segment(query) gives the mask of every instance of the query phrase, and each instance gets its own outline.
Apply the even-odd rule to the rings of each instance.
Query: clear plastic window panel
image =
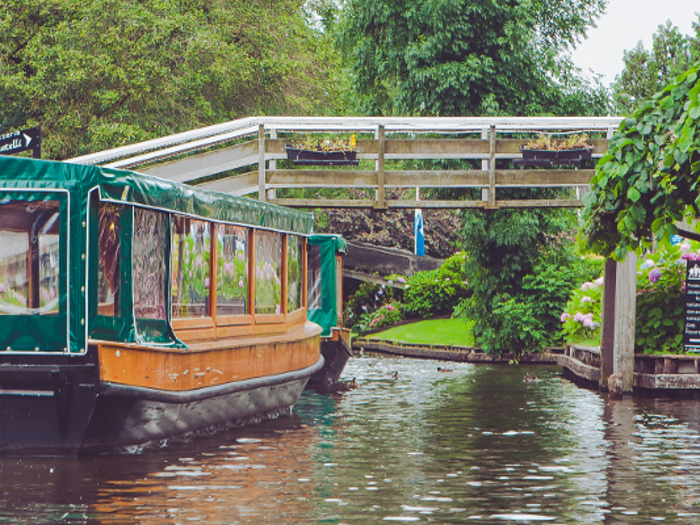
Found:
[[[309,245],[307,249],[308,253],[307,270],[307,282],[308,284],[307,297],[308,310],[321,309],[321,246]]]
[[[282,283],[281,278],[282,272],[283,238],[281,233],[258,230],[256,234],[255,271],[255,314],[282,314],[281,299]]]
[[[218,227],[217,236],[218,263],[217,268],[217,302],[216,311],[217,315],[236,315],[249,314],[248,295],[248,228],[228,225],[222,225]]]
[[[139,208],[134,208],[134,215],[132,249],[132,273],[134,312],[135,318],[165,320],[166,316],[165,286],[166,282],[166,250],[168,238],[167,215],[163,213]]]
[[[120,315],[119,302],[121,246],[120,241],[120,213],[124,206],[108,203],[101,203],[99,209],[98,271],[98,299],[97,313],[101,315],[116,317]]]
[[[303,265],[302,254],[302,238],[299,236],[289,235],[287,239],[287,312],[292,312],[301,308],[302,304],[302,269]]]
[[[211,244],[210,223],[179,216],[174,216],[173,221],[172,266],[172,319],[209,316],[209,298],[210,276]]]
[[[3,201],[0,205],[0,315],[34,315],[57,314],[59,310],[59,245],[60,207],[57,201],[30,202],[26,201]]]

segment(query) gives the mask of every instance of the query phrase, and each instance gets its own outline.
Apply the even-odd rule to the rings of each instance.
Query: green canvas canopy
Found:
[[[0,351],[85,353],[89,326],[108,338],[134,342],[132,311],[122,318],[101,322],[89,297],[95,296],[96,283],[87,277],[96,273],[98,253],[97,202],[117,203],[131,209],[149,209],[201,219],[303,235],[312,234],[313,215],[244,198],[203,190],[171,181],[122,170],[0,155]],[[180,344],[162,323],[143,324],[141,331],[158,344]],[[126,217],[122,223],[129,242],[132,233],[130,218]],[[129,283],[131,279],[131,267],[123,264],[121,271]],[[127,255],[132,255],[127,242],[122,244]],[[133,307],[130,296],[124,304]]]
[[[309,270],[309,286],[312,293],[309,293],[310,301],[307,316],[309,320],[320,325],[323,329],[322,336],[331,336],[332,328],[338,326],[338,296],[340,292],[338,284],[339,277],[338,273],[339,269],[336,263],[336,254],[345,254],[347,250],[347,243],[344,238],[338,235],[324,234],[317,234],[308,237],[307,242],[310,247],[318,247],[317,261],[311,264],[316,271]],[[310,248],[310,259],[314,257],[314,251]]]

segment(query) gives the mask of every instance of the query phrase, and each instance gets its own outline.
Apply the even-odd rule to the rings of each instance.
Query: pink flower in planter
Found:
[[[244,288],[244,283],[242,279],[238,282],[239,288]]]

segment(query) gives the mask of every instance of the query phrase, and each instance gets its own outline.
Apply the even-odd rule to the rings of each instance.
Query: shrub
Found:
[[[380,328],[392,326],[404,319],[403,312],[403,306],[399,303],[393,303],[391,304],[386,304],[374,311],[363,314],[360,319],[360,322],[357,326],[358,332],[363,333],[372,330],[376,330]]]
[[[374,313],[385,305],[393,303],[399,300],[401,291],[392,287],[369,282],[363,282],[360,286],[357,292],[348,299],[344,312],[345,324],[355,330],[360,331],[358,326],[367,324],[371,320]]]
[[[425,318],[432,316],[451,315],[454,309],[461,300],[467,296],[467,282],[463,264],[468,255],[458,252],[446,260],[441,267],[433,271],[418,272],[409,278],[408,285],[404,292],[404,302],[407,315],[418,316]]]

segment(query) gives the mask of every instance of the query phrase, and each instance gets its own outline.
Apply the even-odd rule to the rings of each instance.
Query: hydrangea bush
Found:
[[[700,244],[693,242],[685,242],[673,245],[667,241],[663,241],[656,252],[646,254],[639,258],[637,274],[636,321],[635,334],[636,352],[649,354],[656,353],[683,353],[682,337],[684,317],[686,260],[700,260]],[[565,310],[561,315],[562,328],[566,341],[572,343],[595,340],[600,341],[603,286],[603,276],[593,282],[587,282],[573,292]]]

